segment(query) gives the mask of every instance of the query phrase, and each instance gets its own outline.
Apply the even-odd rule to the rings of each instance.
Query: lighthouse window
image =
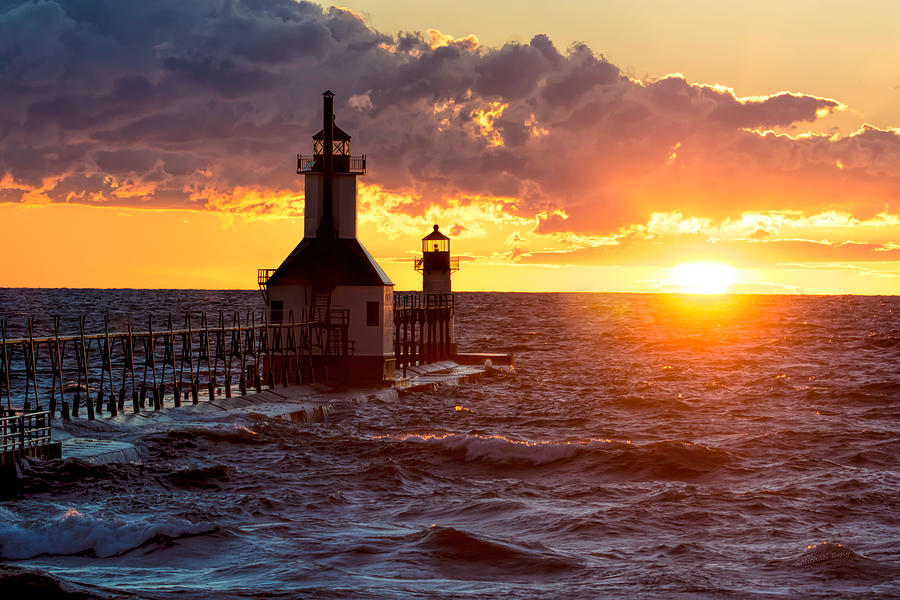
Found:
[[[270,322],[279,323],[283,321],[283,301],[277,300],[272,300],[270,303]]]
[[[367,326],[375,326],[379,325],[380,304],[376,301],[368,301],[366,305],[367,321]]]

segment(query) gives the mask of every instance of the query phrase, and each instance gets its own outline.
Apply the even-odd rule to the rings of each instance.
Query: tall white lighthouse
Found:
[[[323,95],[323,129],[313,136],[313,155],[298,155],[297,172],[305,177],[304,237],[278,268],[270,275],[266,271],[264,284],[271,321],[287,320],[290,310],[297,322],[303,318],[326,325],[345,324],[348,338],[347,356],[341,358],[347,367],[346,376],[351,383],[369,383],[390,380],[395,376],[392,330],[393,322],[393,283],[356,237],[357,177],[366,173],[366,157],[350,155],[350,135],[334,124],[333,93],[327,90]]]

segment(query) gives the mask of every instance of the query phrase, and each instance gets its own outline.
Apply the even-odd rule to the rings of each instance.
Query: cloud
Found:
[[[830,211],[808,216],[784,212],[766,213],[746,212],[738,219],[716,222],[708,218],[685,217],[680,213],[654,213],[646,223],[627,226],[608,236],[581,236],[568,233],[542,237],[544,248],[537,250],[527,250],[527,239],[520,238],[514,258],[522,264],[593,265],[629,265],[633,266],[670,265],[696,260],[723,261],[739,267],[769,267],[791,263],[832,263],[900,261],[900,245],[893,242],[900,223],[900,216],[883,213],[863,222],[849,214]],[[549,236],[555,238],[554,243],[547,244]]]
[[[472,34],[459,38],[454,38],[449,35],[447,35],[436,29],[429,29],[427,32],[431,38],[430,48],[434,49],[445,46],[454,46],[464,50],[476,50],[480,45],[478,38]]]
[[[272,214],[297,214],[304,183],[294,170],[294,154],[312,150],[309,136],[320,128],[321,91],[335,90],[338,124],[353,135],[354,152],[368,154],[368,183],[388,205],[368,204],[371,215],[389,212],[404,232],[446,206],[455,219],[469,215],[476,222],[447,224],[470,236],[489,226],[463,209],[471,205],[496,207],[499,222],[533,223],[529,236],[608,236],[676,210],[694,220],[687,235],[709,236],[710,224],[784,210],[810,216],[833,210],[864,221],[897,206],[900,195],[900,132],[867,126],[849,136],[804,135],[804,127],[843,106],[839,101],[795,92],[741,98],[724,86],[693,83],[678,74],[651,81],[635,80],[584,44],[561,52],[545,34],[497,48],[481,46],[474,34],[455,39],[436,30],[385,35],[348,10],[289,0],[101,1],[60,0],[16,3],[0,1],[0,202],[66,202]],[[737,245],[755,247],[785,234],[777,223],[759,221]],[[523,243],[515,242],[519,261],[529,257]]]

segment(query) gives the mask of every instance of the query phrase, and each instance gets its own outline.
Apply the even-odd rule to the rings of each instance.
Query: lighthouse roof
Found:
[[[449,240],[450,238],[439,231],[439,227],[436,223],[433,227],[433,231],[429,234],[423,238],[422,237],[423,241],[438,240]]]
[[[283,262],[268,280],[268,285],[311,285],[315,287],[330,289],[337,285],[350,286],[390,286],[395,285],[357,239],[341,238],[304,238]]]
[[[351,139],[351,135],[346,132],[339,127],[335,124],[333,127],[333,137],[334,141],[348,141]],[[319,141],[324,139],[324,129],[320,129],[317,133],[313,135],[313,140]]]

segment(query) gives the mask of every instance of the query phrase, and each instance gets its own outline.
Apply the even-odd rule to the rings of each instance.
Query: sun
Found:
[[[728,264],[709,262],[693,262],[676,265],[671,270],[671,274],[675,284],[679,287],[681,293],[702,294],[719,294],[726,293],[729,287],[735,280],[735,269]]]

